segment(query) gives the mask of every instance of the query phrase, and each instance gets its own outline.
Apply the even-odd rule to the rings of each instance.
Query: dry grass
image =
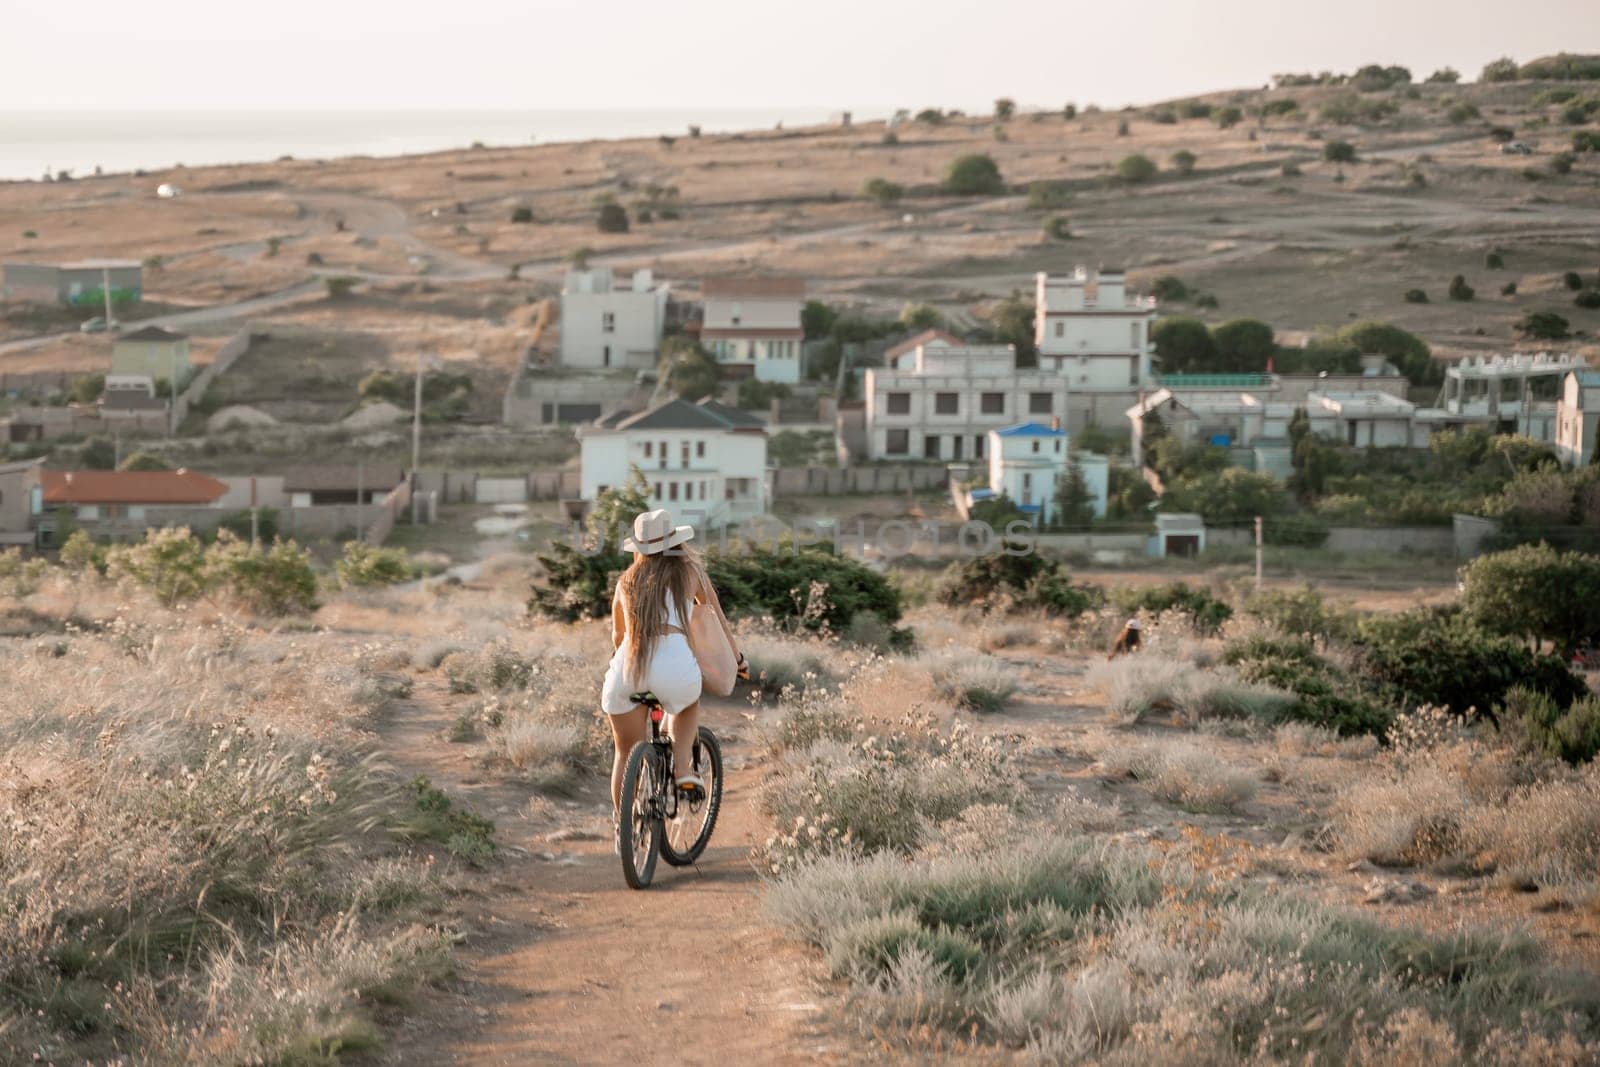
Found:
[[[1132,777],[1156,797],[1189,810],[1207,812],[1229,812],[1238,810],[1256,795],[1259,775],[1228,761],[1197,741],[1186,738],[1154,740],[1117,736],[1099,754],[1101,766],[1106,775]]]
[[[371,1032],[367,998],[394,998],[441,970],[444,951],[438,934],[412,925],[418,904],[434,892],[434,878],[384,828],[405,809],[404,793],[367,751],[366,730],[374,713],[406,686],[393,670],[408,659],[402,642],[249,629],[198,611],[173,614],[87,581],[81,586],[58,575],[30,608],[42,621],[73,619],[58,635],[0,641],[0,743],[5,753],[0,796],[0,1003],[12,1019],[0,1031],[2,1059],[100,1060],[119,1048],[148,1063],[280,1062]]]

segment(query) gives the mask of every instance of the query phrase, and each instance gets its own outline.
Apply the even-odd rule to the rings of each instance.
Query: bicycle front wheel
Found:
[[[692,803],[679,795],[675,817],[663,823],[660,847],[661,858],[672,866],[686,866],[696,861],[705,850],[713,833],[720,809],[723,785],[723,764],[718,739],[707,727],[700,727],[693,748],[694,770],[705,781],[706,790],[704,795]]]
[[[662,770],[653,745],[641,740],[631,749],[625,770],[621,792],[619,835],[622,866],[626,882],[631,889],[645,889],[652,881],[662,837],[657,799],[661,794]]]

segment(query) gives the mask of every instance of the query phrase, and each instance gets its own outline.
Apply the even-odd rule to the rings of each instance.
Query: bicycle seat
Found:
[[[649,691],[631,693],[628,699],[635,704],[640,704],[650,707],[660,707],[660,702],[653,692]]]

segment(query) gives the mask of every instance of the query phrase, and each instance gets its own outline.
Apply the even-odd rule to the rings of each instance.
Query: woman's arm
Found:
[[[614,594],[612,608],[612,641],[614,650],[619,647],[626,633],[626,612],[620,583]]]

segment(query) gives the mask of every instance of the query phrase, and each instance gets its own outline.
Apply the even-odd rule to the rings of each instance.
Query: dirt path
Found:
[[[724,700],[708,710],[706,721],[723,737],[728,770],[722,815],[714,838],[698,869],[674,870],[661,865],[650,891],[629,891],[612,852],[604,782],[594,782],[576,800],[547,803],[529,787],[481,766],[471,745],[449,743],[444,736],[459,710],[440,686],[423,682],[380,731],[384,753],[404,775],[423,774],[495,821],[505,860],[467,879],[472,889],[456,902],[466,913],[466,938],[458,952],[458,979],[450,991],[429,999],[394,1034],[387,1062],[411,1066],[436,1064],[747,1063],[843,1062],[844,1044],[824,1023],[803,950],[785,943],[760,917],[759,883],[747,857],[760,829],[748,800],[761,772],[741,705]]]

